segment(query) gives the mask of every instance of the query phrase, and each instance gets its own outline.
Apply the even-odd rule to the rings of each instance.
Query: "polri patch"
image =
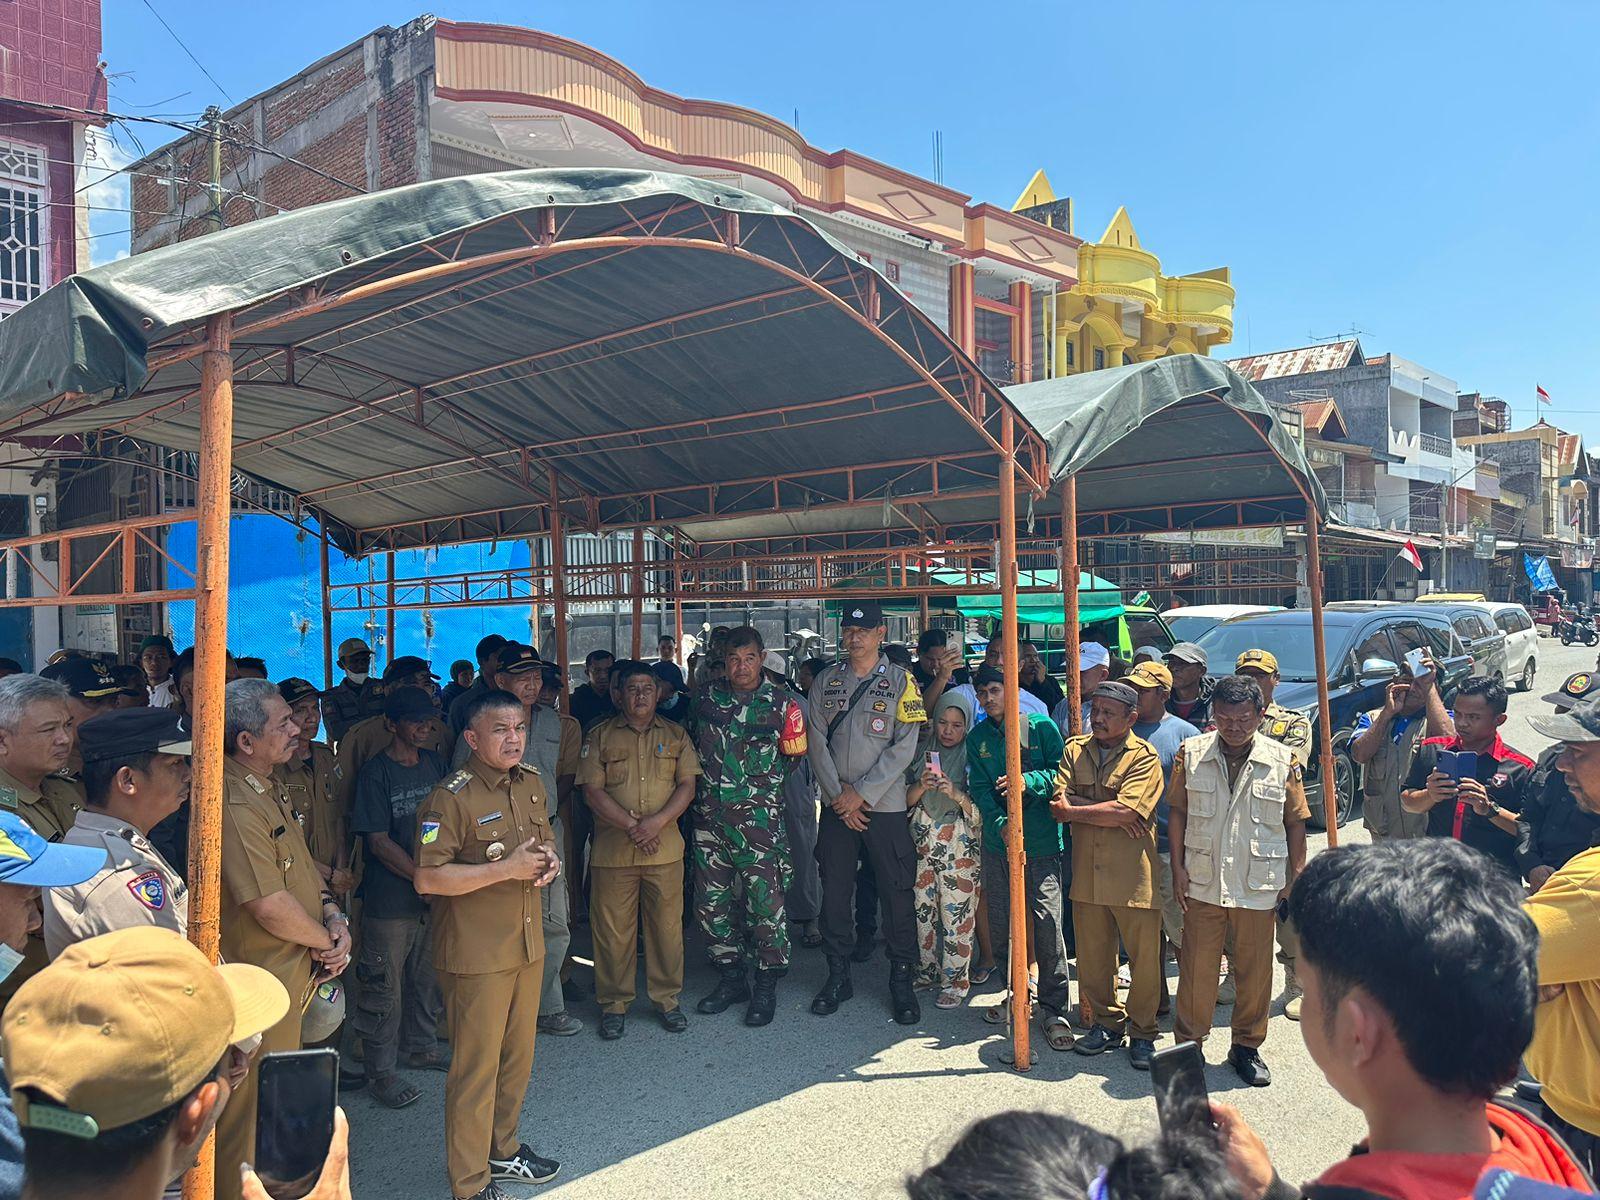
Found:
[[[440,821],[425,821],[421,823],[420,834],[420,843],[426,845],[436,843],[439,837]]]
[[[887,731],[888,720],[886,716],[872,716],[869,723],[871,732],[875,734],[881,734]]]
[[[142,874],[127,884],[128,890],[140,904],[152,911],[161,911],[166,907],[167,893],[165,882],[157,871],[152,870]]]
[[[872,707],[872,711],[876,713],[887,713],[887,702],[883,700],[878,700],[873,702]]]

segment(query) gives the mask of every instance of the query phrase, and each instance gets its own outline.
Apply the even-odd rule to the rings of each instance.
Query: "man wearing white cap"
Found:
[[[1088,732],[1089,726],[1090,698],[1095,688],[1108,679],[1110,674],[1110,653],[1107,647],[1098,642],[1089,641],[1080,644],[1078,665],[1080,677],[1081,716],[1078,732]],[[1071,736],[1069,717],[1070,695],[1056,705],[1051,715],[1064,736]]]

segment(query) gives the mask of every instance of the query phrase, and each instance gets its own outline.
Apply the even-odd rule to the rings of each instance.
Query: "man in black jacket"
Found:
[[[1531,889],[1537,891],[1556,870],[1577,854],[1600,843],[1600,816],[1583,810],[1571,794],[1565,775],[1553,766],[1565,747],[1559,742],[1549,747],[1537,760],[1524,805],[1517,817],[1519,837],[1515,853],[1517,862]],[[1563,713],[1576,705],[1600,694],[1600,673],[1581,672],[1568,677],[1558,690],[1542,698]]]

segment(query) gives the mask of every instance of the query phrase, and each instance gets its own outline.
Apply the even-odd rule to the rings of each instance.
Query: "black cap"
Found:
[[[428,690],[414,686],[397,688],[385,701],[384,715],[388,720],[395,721],[430,719],[439,715]]]
[[[436,679],[440,677],[431,671],[430,664],[425,660],[416,656],[402,656],[391,661],[383,671],[383,682],[389,682],[398,678],[425,671],[431,679]]]
[[[1554,706],[1559,711],[1565,711],[1586,700],[1600,693],[1600,673],[1580,672],[1569,676],[1557,690],[1542,697],[1543,701]]]
[[[1137,691],[1132,687],[1124,683],[1108,680],[1098,685],[1091,694],[1091,698],[1105,698],[1125,704],[1130,709],[1137,708],[1139,697]]]
[[[499,651],[498,660],[498,672],[515,675],[527,673],[543,668],[542,662],[531,646],[508,641]]]
[[[277,685],[281,697],[291,706],[310,696],[319,696],[321,691],[308,680],[297,677],[291,677],[280,681]]]
[[[61,683],[76,696],[85,699],[100,699],[119,692],[121,687],[108,666],[97,659],[75,656],[69,656],[44,668],[40,673],[44,677]]]
[[[116,759],[143,753],[156,752],[187,756],[193,752],[191,735],[181,730],[179,713],[173,709],[137,707],[107,711],[84,721],[78,728],[80,750],[85,763]]]
[[[878,602],[869,599],[848,603],[844,606],[840,620],[841,628],[855,627],[875,628],[885,623],[881,606]]]
[[[496,653],[508,644],[508,639],[498,634],[490,634],[481,639],[477,644],[475,652],[479,662],[483,662],[489,656]]]
[[[991,664],[985,663],[979,667],[973,678],[973,687],[979,688],[992,683],[1004,683],[1004,675],[1002,671]]]
[[[174,646],[170,638],[161,634],[152,634],[146,636],[141,642],[139,649],[141,655],[146,650],[153,647],[164,648],[169,654],[175,654]]]

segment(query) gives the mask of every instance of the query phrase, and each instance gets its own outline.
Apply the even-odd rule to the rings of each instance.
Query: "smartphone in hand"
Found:
[[[1441,751],[1438,756],[1437,769],[1458,782],[1465,779],[1476,779],[1477,763],[1478,756],[1475,752],[1459,751]]]
[[[1422,679],[1432,674],[1432,669],[1425,664],[1425,651],[1421,648],[1416,648],[1406,652],[1405,661],[1408,669],[1413,679]]]
[[[1201,1048],[1196,1042],[1188,1041],[1157,1051],[1151,1062],[1151,1077],[1159,1121],[1164,1131],[1184,1130],[1205,1135],[1221,1148],[1212,1118],[1204,1071],[1205,1065]]]
[[[298,1200],[315,1188],[332,1141],[337,1093],[338,1052],[331,1048],[267,1054],[258,1065],[259,1082],[255,1169],[268,1194],[276,1200]]]
[[[927,755],[927,769],[935,775],[943,775],[940,760],[940,755],[938,751],[930,751]]]

